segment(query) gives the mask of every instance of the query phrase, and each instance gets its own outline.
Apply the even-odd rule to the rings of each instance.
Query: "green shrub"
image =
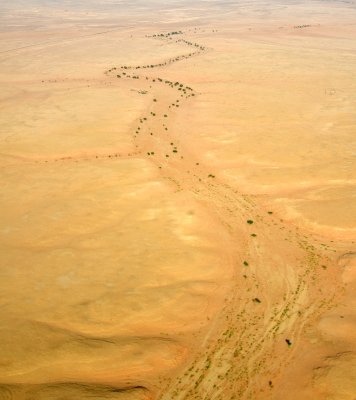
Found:
[[[261,303],[261,300],[260,299],[256,297],[256,298],[253,299],[253,301],[257,303]]]

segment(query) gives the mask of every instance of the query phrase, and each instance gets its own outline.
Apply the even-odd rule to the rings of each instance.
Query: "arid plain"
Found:
[[[356,172],[355,157],[356,105],[356,1],[346,1],[158,1],[17,1],[0,3],[0,400],[75,400],[79,399],[140,400],[263,400],[356,400]]]

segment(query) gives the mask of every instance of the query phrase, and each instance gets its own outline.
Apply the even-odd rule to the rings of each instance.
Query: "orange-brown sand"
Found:
[[[356,386],[356,211],[355,207],[356,53],[356,3],[336,1],[169,2],[66,2],[62,4],[32,0],[26,4],[6,1],[0,5],[0,321],[0,400],[75,400],[79,399],[236,400],[355,400]]]

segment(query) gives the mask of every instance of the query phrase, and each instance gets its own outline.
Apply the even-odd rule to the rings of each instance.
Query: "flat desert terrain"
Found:
[[[2,0],[0,10],[0,400],[356,400],[356,0],[255,0],[229,1],[94,0]]]

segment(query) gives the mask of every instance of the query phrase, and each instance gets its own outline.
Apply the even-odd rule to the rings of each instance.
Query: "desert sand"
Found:
[[[132,400],[265,400],[356,400],[356,182],[355,175],[356,89],[356,1],[346,1],[177,1],[4,1],[0,5],[0,320],[0,400],[33,400],[123,399]]]

